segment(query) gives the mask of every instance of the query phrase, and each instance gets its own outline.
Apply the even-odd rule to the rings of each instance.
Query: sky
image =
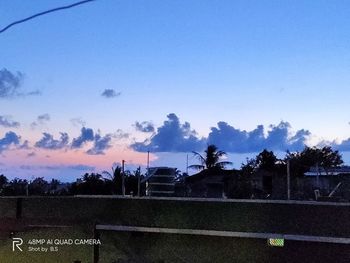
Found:
[[[74,8],[42,16],[11,28],[0,35],[0,172],[11,178],[17,177],[28,179],[39,176],[71,182],[86,172],[102,172],[125,159],[127,168],[132,170],[147,164],[147,151],[150,151],[150,166],[170,166],[185,171],[187,154],[191,165],[196,162],[191,151],[202,151],[209,142],[229,153],[228,157],[237,169],[243,161],[266,148],[280,153],[301,150],[305,145],[314,146],[331,145],[343,154],[346,164],[350,163],[350,127],[349,123],[350,73],[350,3],[346,1],[276,1],[272,0],[224,1],[186,0],[176,1],[135,0],[131,1],[97,0]],[[34,1],[0,0],[0,27],[42,11],[72,3],[68,0],[56,1],[38,0]]]

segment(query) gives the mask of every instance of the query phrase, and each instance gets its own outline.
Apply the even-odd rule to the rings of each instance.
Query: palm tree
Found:
[[[112,173],[111,173],[107,171],[103,171],[102,174],[104,174],[108,176],[107,180],[109,180],[115,182],[119,180],[119,176],[120,178],[122,173],[122,169],[121,167],[117,165],[115,168],[113,165],[112,169]]]
[[[122,169],[121,167],[117,165],[116,167],[113,166],[112,168],[112,172],[104,171],[103,170],[102,174],[107,175],[108,178],[105,178],[105,180],[110,189],[112,194],[122,194]]]
[[[232,162],[224,161],[219,161],[222,157],[226,156],[226,152],[219,150],[218,149],[215,145],[211,144],[212,145],[208,145],[206,150],[205,151],[205,157],[203,157],[200,153],[193,151],[193,154],[198,158],[201,163],[202,164],[193,165],[191,165],[188,167],[194,169],[199,170],[217,168],[221,169],[225,168],[226,165],[232,165]]]

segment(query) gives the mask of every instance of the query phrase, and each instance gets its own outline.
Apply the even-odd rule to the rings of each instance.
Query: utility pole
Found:
[[[290,160],[287,160],[287,200],[290,200]]]
[[[149,156],[150,152],[148,149],[147,154],[147,176],[149,176]]]
[[[188,155],[187,153],[186,164],[186,173],[188,176]]]
[[[125,160],[122,160],[122,195],[125,196],[125,170],[124,172],[125,164]]]
[[[316,173],[317,171],[316,179],[317,189],[321,188],[319,186],[319,164],[317,161],[316,166]]]
[[[141,168],[139,165],[138,172],[138,183],[137,196],[140,197],[140,180],[141,172]]]

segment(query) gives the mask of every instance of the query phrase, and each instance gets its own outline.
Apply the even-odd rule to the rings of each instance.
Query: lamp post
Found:
[[[288,160],[287,163],[287,200],[290,200],[290,160]]]
[[[125,160],[122,160],[122,195],[125,196],[125,173],[124,169],[125,165]]]
[[[137,196],[140,197],[140,180],[141,172],[141,168],[139,165],[138,171],[138,175],[137,173],[138,177],[138,185],[137,192]]]

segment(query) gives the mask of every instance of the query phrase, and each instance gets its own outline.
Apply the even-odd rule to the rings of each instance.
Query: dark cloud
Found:
[[[86,152],[87,154],[92,155],[103,155],[105,150],[106,150],[112,147],[111,143],[112,137],[111,133],[104,136],[102,136],[98,134],[96,134],[94,139],[94,143],[93,147]]]
[[[48,133],[43,133],[43,138],[39,140],[39,141],[35,143],[35,147],[40,148],[46,149],[53,150],[61,149],[66,147],[68,143],[69,139],[69,137],[67,133],[59,133],[61,134],[60,139],[57,140],[52,137],[54,136]]]
[[[113,135],[114,138],[119,139],[125,139],[129,138],[130,134],[123,131],[124,130],[118,129]]]
[[[29,157],[33,157],[37,155],[36,154],[35,152],[31,152],[27,154],[28,159]]]
[[[217,123],[217,127],[212,127],[210,132],[207,138],[199,138],[195,131],[191,129],[189,122],[181,124],[178,117],[174,113],[167,115],[168,119],[162,126],[158,128],[155,134],[143,142],[137,142],[131,145],[131,148],[140,152],[150,151],[155,152],[185,152],[203,150],[207,144],[215,144],[218,148],[231,153],[246,153],[259,152],[265,148],[272,150],[284,151],[288,150],[293,151],[302,149],[311,133],[306,130],[299,130],[293,133],[291,126],[288,122],[282,122],[277,125],[270,125],[266,132],[263,125],[259,125],[253,130],[249,131],[238,129],[222,121]]]
[[[96,169],[94,166],[91,166],[82,164],[78,164],[76,165],[71,165],[67,167],[67,168],[80,171],[88,170],[92,171]]]
[[[28,96],[33,96],[42,95],[42,92],[39,90],[34,90],[36,91],[26,92],[28,93],[24,93],[21,95]]]
[[[76,165],[22,165],[21,164],[20,169],[27,170],[57,170],[68,169],[82,171],[88,170],[90,171],[94,171],[96,168],[93,166],[86,165],[82,164],[78,164]]]
[[[248,132],[237,129],[231,126],[225,122],[218,122],[217,127],[212,127],[208,137],[209,144],[214,144],[220,149],[227,151],[235,149],[235,151],[241,151],[248,146],[246,142],[249,136]],[[258,127],[254,132],[254,137],[260,137],[263,132],[263,127]]]
[[[294,136],[292,136],[289,140],[289,145],[291,145],[288,149],[288,150],[293,151],[300,150],[304,148],[307,140],[311,135],[311,132],[307,130],[301,129],[296,132]]]
[[[324,142],[324,144],[329,145],[330,145],[335,149],[339,151],[343,151],[345,152],[350,151],[350,138],[349,138],[345,140],[344,140],[338,144],[335,142],[330,143]]]
[[[73,126],[79,127],[87,125],[86,124],[86,122],[79,117],[80,118],[73,118],[70,120]]]
[[[208,139],[208,143],[217,145],[221,149],[228,152],[237,153],[243,153],[258,152],[265,148],[271,150],[277,150],[282,151],[291,150],[289,151],[301,150],[305,145],[306,140],[311,134],[308,130],[299,130],[292,135],[291,126],[288,122],[282,122],[276,126],[275,125],[271,125],[266,137],[264,134],[264,126],[260,125],[255,129],[251,131],[247,131],[234,128],[225,122],[219,122],[217,127],[212,127]]]
[[[6,150],[10,148],[11,145],[19,145],[20,143],[20,136],[15,133],[15,132],[10,131],[5,134],[5,136],[1,139],[0,140],[0,153],[1,153]]]
[[[13,73],[11,72],[5,68],[3,68],[0,72],[0,98],[9,98],[17,96],[19,94],[19,90],[21,86],[23,78],[23,74],[20,72]]]
[[[149,150],[153,152],[184,152],[196,150],[201,150],[205,145],[205,139],[197,137],[197,133],[193,130],[191,130],[190,124],[187,122],[181,124],[178,117],[173,113],[172,113],[167,116],[168,120],[164,122],[162,126],[158,128],[156,134],[149,139],[143,142],[136,142],[130,146],[135,150],[141,152],[145,152]]]
[[[10,120],[12,119],[8,116],[0,116],[0,126],[2,126],[6,128],[18,128],[20,125],[20,123],[16,121]]]
[[[73,139],[71,146],[73,148],[81,148],[85,143],[89,141],[93,141],[95,137],[94,134],[93,130],[91,128],[87,128],[83,127],[81,129],[81,133],[79,137]]]
[[[117,137],[118,136],[122,138],[129,135],[124,134],[121,130],[117,130],[117,133],[113,135],[112,134],[108,134],[104,136],[102,136],[98,133],[94,133],[93,129],[83,127],[82,129],[81,127],[81,132],[79,137],[73,139],[71,146],[71,148],[76,149],[81,148],[88,142],[93,142],[93,146],[85,153],[89,154],[94,155],[104,154],[104,151],[111,147],[111,142],[113,137]]]
[[[101,96],[108,98],[111,98],[116,97],[121,95],[121,92],[116,92],[115,90],[111,89],[106,89],[102,92]]]
[[[104,136],[100,135],[99,133],[95,133],[92,128],[87,128],[83,127],[81,130],[81,133],[79,137],[73,139],[71,146],[74,149],[81,148],[88,142],[93,142],[93,147],[86,151],[87,154],[93,155],[97,155],[104,154],[104,151],[110,148],[111,146],[111,142],[113,137],[116,138],[123,138],[128,137],[128,134],[124,133],[120,130],[119,130],[114,134],[108,134]]]
[[[33,170],[34,168],[34,166],[30,165],[20,165],[19,168],[23,170]]]
[[[152,122],[142,121],[144,122],[140,122],[136,121],[134,125],[136,130],[142,132],[146,132],[146,133],[150,132],[154,132],[155,130],[155,128]]]
[[[25,92],[21,91],[22,84],[24,76],[22,72],[17,72],[13,73],[5,68],[3,68],[0,72],[0,98],[11,98],[27,96],[35,95],[39,95],[42,93],[39,91],[35,91]]]
[[[45,114],[39,115],[36,120],[37,121],[32,122],[31,125],[32,128],[35,128],[40,125],[44,125],[46,122],[50,121],[50,115],[46,113]]]
[[[19,146],[18,145],[18,149],[24,149],[27,150],[32,148],[29,146],[29,142],[30,141],[26,140]]]
[[[37,118],[38,121],[43,121],[43,122],[51,120],[50,119],[50,115],[46,113],[45,114],[39,115]]]

